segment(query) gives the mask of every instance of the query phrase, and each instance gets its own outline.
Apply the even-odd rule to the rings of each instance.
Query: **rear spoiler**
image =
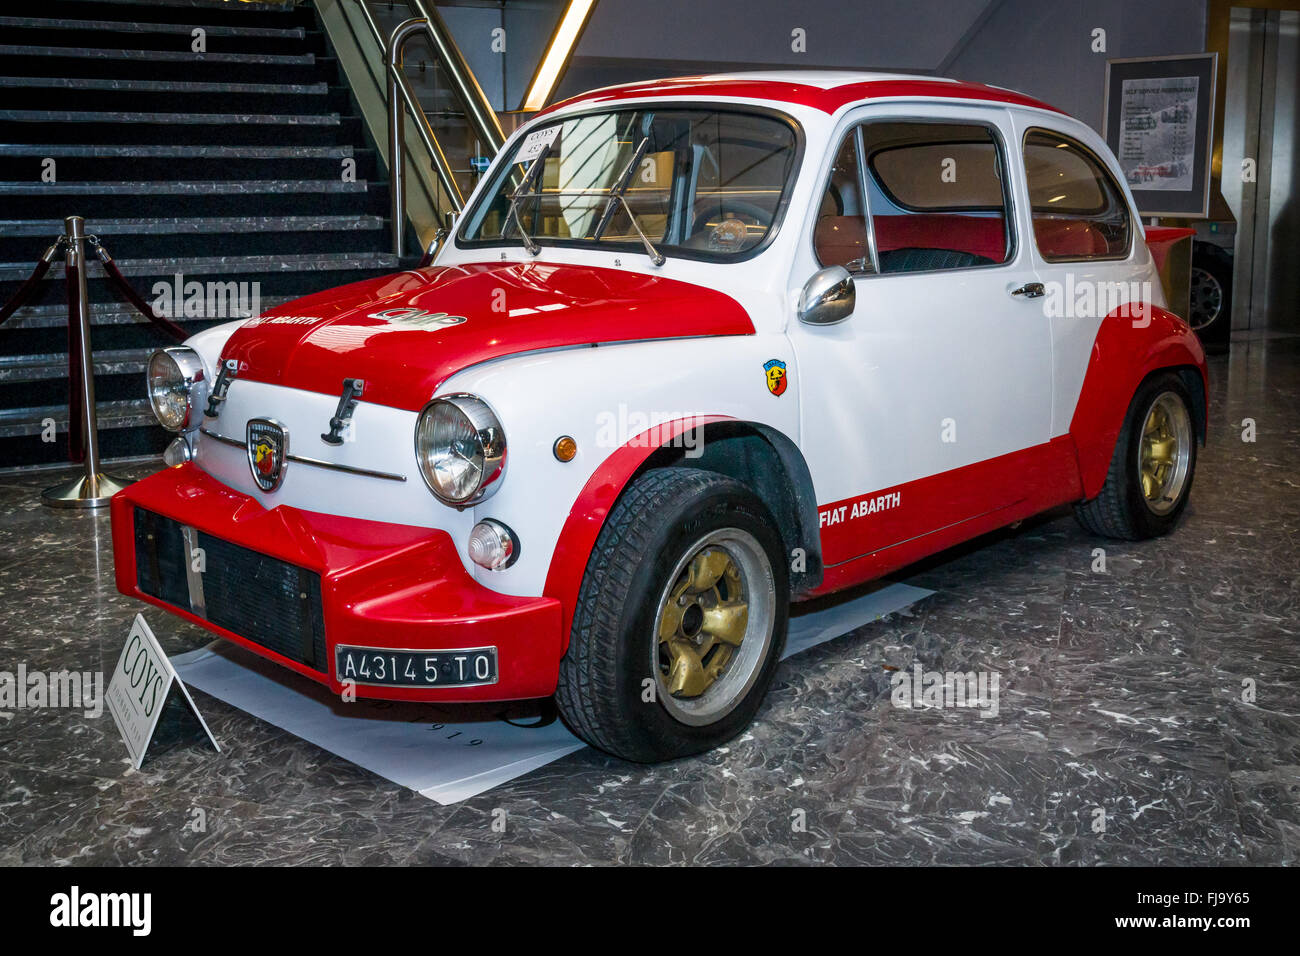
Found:
[[[1154,259],[1165,295],[1169,310],[1188,322],[1190,315],[1190,289],[1192,250],[1192,240],[1196,233],[1193,228],[1145,226],[1145,239]]]

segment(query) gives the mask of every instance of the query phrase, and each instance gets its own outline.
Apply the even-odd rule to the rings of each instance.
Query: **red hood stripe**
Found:
[[[287,303],[240,327],[227,342],[222,358],[240,361],[239,378],[338,396],[345,377],[365,380],[364,401],[418,411],[451,375],[475,364],[513,354],[572,346],[650,339],[753,334],[755,328],[744,310],[731,296],[682,281],[617,269],[532,262],[433,267],[404,272],[328,290]],[[403,310],[416,313],[405,317],[392,315]]]

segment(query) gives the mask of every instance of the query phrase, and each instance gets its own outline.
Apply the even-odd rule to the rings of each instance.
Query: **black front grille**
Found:
[[[201,582],[202,608],[192,599],[188,570],[191,560],[180,522],[137,507],[135,511],[135,544],[138,587],[142,592],[200,616],[225,629],[323,673],[327,669],[320,578],[316,572],[261,554],[200,531],[194,532],[195,546],[203,550],[204,569],[196,576]]]

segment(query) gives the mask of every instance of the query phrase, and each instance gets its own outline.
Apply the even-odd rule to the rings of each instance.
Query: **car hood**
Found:
[[[682,281],[617,269],[533,262],[445,266],[407,271],[312,294],[272,309],[237,329],[224,347],[221,358],[239,360],[238,378],[338,396],[346,377],[365,380],[363,401],[411,410],[421,409],[450,375],[477,363],[519,353],[592,344],[685,337],[753,334],[754,328],[744,309],[732,298],[714,290]]]

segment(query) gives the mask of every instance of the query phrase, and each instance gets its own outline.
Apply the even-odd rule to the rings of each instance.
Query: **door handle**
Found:
[[[1019,288],[1012,290],[1010,294],[1013,296],[1019,296],[1023,295],[1026,298],[1035,298],[1045,296],[1045,288],[1042,282],[1031,282],[1023,285]]]

